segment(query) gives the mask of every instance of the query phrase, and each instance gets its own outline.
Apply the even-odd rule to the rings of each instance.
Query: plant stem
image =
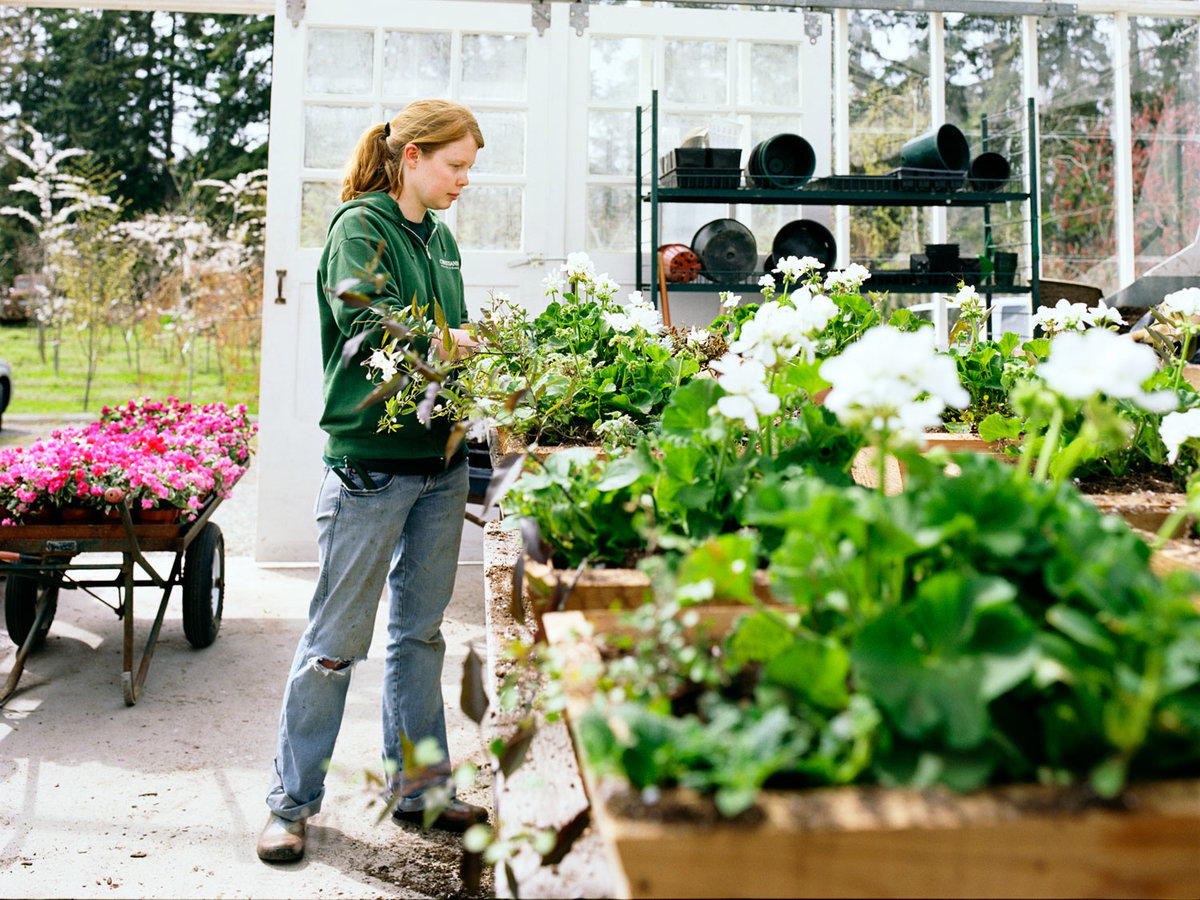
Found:
[[[1184,369],[1187,364],[1192,336],[1192,332],[1189,329],[1185,334],[1179,361],[1176,368],[1175,377],[1173,382],[1172,389],[1177,392],[1183,375]]]
[[[1052,459],[1057,453],[1063,420],[1063,413],[1060,406],[1056,406],[1052,416],[1050,425],[1046,433],[1038,460],[1034,478],[1039,481],[1045,481]]]

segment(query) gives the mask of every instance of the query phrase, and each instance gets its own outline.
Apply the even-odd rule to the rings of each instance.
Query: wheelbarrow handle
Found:
[[[0,562],[17,562],[20,558],[20,553],[9,551],[0,551]]]

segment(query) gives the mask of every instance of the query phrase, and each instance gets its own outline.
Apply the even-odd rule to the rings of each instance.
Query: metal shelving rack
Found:
[[[991,277],[981,282],[979,290],[987,296],[1029,294],[1034,311],[1039,307],[1039,247],[1036,147],[1033,98],[1029,98],[1026,121],[1028,190],[995,192],[971,190],[943,191],[888,190],[882,191],[813,189],[806,186],[792,190],[740,187],[718,188],[663,188],[659,186],[658,97],[654,90],[649,108],[639,105],[636,110],[636,177],[638,208],[635,227],[637,289],[648,293],[653,305],[658,308],[657,249],[661,244],[659,206],[666,203],[765,203],[825,206],[935,206],[980,208],[984,214],[985,250],[990,255],[992,226],[989,209],[995,203],[1028,202],[1030,223],[1029,261],[1031,274],[1027,285],[997,286]],[[702,280],[686,283],[672,283],[670,292],[758,291],[757,283],[727,283]],[[886,290],[897,293],[941,293],[953,288],[949,284],[887,284]],[[649,255],[643,249],[644,219],[642,205],[649,204]],[[649,135],[649,167],[643,166],[645,134]],[[983,151],[987,150],[986,118],[983,133]]]

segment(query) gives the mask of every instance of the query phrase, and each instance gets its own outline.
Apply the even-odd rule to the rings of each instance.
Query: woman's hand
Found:
[[[449,328],[448,331],[453,343],[453,348],[445,346],[440,336],[433,338],[433,344],[436,348],[442,360],[459,360],[469,355],[483,343],[476,339],[469,328]]]

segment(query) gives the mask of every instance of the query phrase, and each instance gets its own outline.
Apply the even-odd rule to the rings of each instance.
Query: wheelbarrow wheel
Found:
[[[212,644],[217,636],[222,615],[225,585],[224,544],[222,532],[215,523],[209,522],[204,525],[200,532],[186,549],[182,582],[183,622],[185,637],[194,648],[203,648]]]
[[[44,602],[49,604],[49,612],[35,639],[32,649],[36,649],[43,644],[56,612],[59,589],[59,584],[47,585],[29,577],[18,575],[9,575],[6,580],[4,603],[6,628],[11,639],[19,647],[23,645],[36,619],[39,595],[44,596]]]

